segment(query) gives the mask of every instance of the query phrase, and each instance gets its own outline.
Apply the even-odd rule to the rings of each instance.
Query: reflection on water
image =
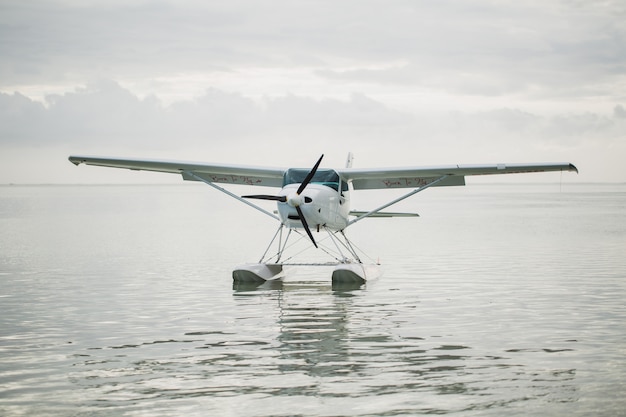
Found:
[[[277,282],[268,287],[233,290],[234,311],[222,313],[232,321],[231,329],[200,329],[185,332],[174,339],[147,341],[141,343],[93,347],[76,356],[71,380],[84,393],[93,392],[91,407],[119,409],[132,415],[135,405],[157,400],[160,404],[197,399],[207,402],[211,410],[233,415],[292,415],[293,410],[314,415],[400,415],[416,413],[444,414],[457,412],[531,406],[537,402],[570,402],[578,399],[575,368],[547,369],[529,359],[545,360],[546,355],[560,355],[574,350],[575,340],[564,344],[562,349],[510,349],[495,353],[483,352],[462,341],[452,342],[449,337],[430,335],[403,335],[400,326],[408,306],[379,304],[368,305],[365,288],[335,290],[329,283]],[[236,408],[239,401],[246,406],[245,410]],[[189,412],[196,410],[191,402]]]

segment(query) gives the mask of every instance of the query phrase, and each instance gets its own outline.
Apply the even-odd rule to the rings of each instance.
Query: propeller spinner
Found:
[[[309,228],[308,224],[300,206],[302,203],[311,201],[307,198],[301,196],[301,194],[314,176],[322,160],[324,155],[322,154],[316,163],[307,175],[304,180],[300,185],[295,193],[293,193],[288,196],[262,195],[253,195],[241,196],[244,198],[258,199],[276,201],[286,203],[295,208],[302,224],[305,230],[316,249],[318,246]]]

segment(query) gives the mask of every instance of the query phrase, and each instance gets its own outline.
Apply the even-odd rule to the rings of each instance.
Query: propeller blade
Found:
[[[300,206],[295,207],[297,211],[303,226],[305,230],[315,247],[318,248],[318,246],[309,228]]]
[[[258,199],[265,200],[277,201],[282,202],[286,202],[288,197],[284,196],[266,195],[248,195],[246,196],[242,196],[242,198]]]
[[[300,195],[301,193],[305,188],[311,180],[315,174],[321,162],[324,155],[323,156],[323,153],[317,162],[307,176],[300,186],[297,191],[297,194]]]

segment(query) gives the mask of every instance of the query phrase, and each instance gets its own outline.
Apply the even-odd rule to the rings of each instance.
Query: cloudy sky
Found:
[[[355,152],[355,167],[514,162],[573,162],[580,168],[580,175],[563,175],[563,182],[626,182],[626,5],[623,1],[547,0],[512,1],[438,0],[266,0],[142,0],[0,0],[0,183],[144,182],[160,175],[73,166],[66,160],[69,154],[143,157],[258,165],[309,166],[324,152],[326,166],[343,165],[347,151]]]

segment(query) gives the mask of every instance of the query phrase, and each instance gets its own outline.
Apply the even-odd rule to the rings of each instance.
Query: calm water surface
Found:
[[[357,244],[386,267],[384,277],[361,288],[332,288],[329,270],[297,269],[281,285],[253,288],[233,288],[230,270],[238,263],[258,260],[276,227],[270,219],[199,184],[168,186],[3,186],[0,193],[0,416],[209,416],[406,416],[430,414],[473,416],[531,415],[610,416],[626,415],[626,306],[626,185],[479,185],[429,190],[403,203],[396,209],[420,212],[420,219],[371,219],[356,224],[349,234]],[[356,209],[368,209],[386,194],[367,194]]]

